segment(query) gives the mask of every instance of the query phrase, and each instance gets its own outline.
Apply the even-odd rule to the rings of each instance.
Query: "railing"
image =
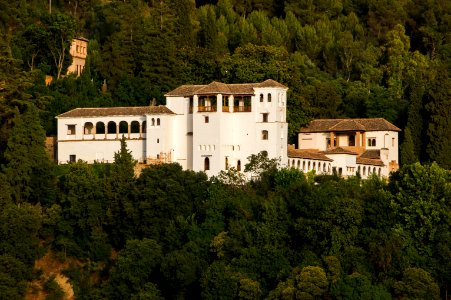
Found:
[[[251,112],[251,106],[234,106],[234,107],[233,111],[236,112]]]
[[[222,112],[230,112],[229,107],[230,106],[222,106]]]
[[[198,112],[216,112],[216,106],[198,106]]]

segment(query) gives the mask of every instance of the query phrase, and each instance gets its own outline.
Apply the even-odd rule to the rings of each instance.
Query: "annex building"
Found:
[[[166,94],[166,106],[95,108],[77,108],[57,116],[58,129],[57,142],[57,160],[59,164],[78,161],[80,159],[89,162],[112,162],[120,146],[119,140],[124,136],[127,140],[127,145],[135,160],[142,163],[177,162],[185,169],[204,171],[210,176],[232,167],[243,171],[248,156],[265,150],[270,158],[280,158],[282,163],[287,161],[286,93],[288,88],[271,79],[259,83],[239,84],[228,84],[213,82],[207,85],[183,85]]]
[[[264,151],[272,158],[280,159],[281,166],[297,168],[305,172],[313,171],[317,174],[338,174],[345,177],[359,174],[363,179],[374,173],[387,178],[390,172],[398,169],[398,133],[400,129],[382,118],[364,119],[319,119],[311,121],[307,127],[301,128],[298,137],[298,148],[287,144],[287,132],[286,111],[287,87],[270,79],[259,83],[239,84],[228,84],[213,82],[207,85],[183,85],[166,94],[166,105],[135,107],[91,108],[77,108],[57,116],[58,129],[57,142],[57,163],[62,164],[76,161],[80,159],[89,163],[98,162],[113,162],[114,154],[120,147],[120,138],[125,137],[130,151],[136,161],[147,164],[177,162],[185,169],[206,172],[209,177],[234,166],[239,172],[243,170],[249,156]]]
[[[367,119],[317,119],[310,122],[308,126],[301,129],[298,135],[298,150],[291,145],[288,149],[288,165],[302,170],[306,172],[314,170],[318,174],[331,174],[336,173],[345,177],[359,174],[363,179],[374,173],[379,176],[388,177],[389,173],[399,168],[398,151],[398,136],[399,128],[382,118],[369,118]]]

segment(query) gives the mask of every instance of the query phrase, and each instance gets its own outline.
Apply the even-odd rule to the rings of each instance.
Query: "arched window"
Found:
[[[379,168],[378,171],[378,176],[381,176],[381,168]]]
[[[262,140],[268,140],[268,131],[267,130],[263,130],[262,133]]]
[[[309,162],[308,160],[308,170],[310,170],[311,164],[310,160]]]
[[[365,177],[366,173],[366,168],[364,165],[363,170],[363,174]]]
[[[272,100],[272,96],[269,92],[267,96],[268,96],[268,102],[271,102]]]
[[[300,169],[300,160],[298,160],[297,163],[297,168]]]
[[[93,124],[90,122],[86,122],[84,125],[84,134],[93,134]]]
[[[151,126],[155,126],[155,120],[153,117],[151,121]]]
[[[208,157],[205,157],[204,162],[204,169],[205,171],[210,170],[210,162]]]
[[[376,173],[376,167],[373,167],[373,173]]]
[[[128,123],[125,121],[121,121],[119,124],[119,133],[128,133]]]
[[[358,166],[357,171],[358,174],[360,174],[360,166]]]
[[[160,126],[160,120],[161,119],[157,118],[157,126]]]
[[[139,133],[139,122],[137,121],[132,121],[131,124],[131,133]]]
[[[295,160],[293,158],[292,163],[292,167],[295,167]]]
[[[263,102],[264,96],[263,94],[260,94],[260,102]]]
[[[303,162],[303,166],[302,167],[303,171],[305,171],[306,162],[304,160]]]
[[[147,129],[147,126],[146,121],[143,121],[142,126],[142,133],[146,133]]]
[[[96,134],[104,134],[105,132],[105,124],[102,122],[97,122],[96,125]]]
[[[116,124],[114,121],[110,121],[109,123],[108,121],[108,125],[107,130],[108,134],[113,134],[117,133],[117,129]]]
[[[241,162],[239,159],[237,162],[237,171],[241,171]]]
[[[316,168],[316,162],[313,162],[313,166],[312,169],[315,170]]]

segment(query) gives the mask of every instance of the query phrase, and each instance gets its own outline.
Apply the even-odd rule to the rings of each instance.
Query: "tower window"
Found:
[[[268,102],[271,102],[272,100],[272,96],[269,92],[267,96],[268,96]]]
[[[208,157],[205,157],[204,162],[204,169],[205,171],[210,170],[210,162]]]
[[[263,102],[264,96],[263,94],[260,94],[260,102]]]
[[[268,122],[268,113],[263,113],[262,116],[262,122],[266,122],[264,123]]]
[[[68,130],[67,133],[69,135],[75,135],[76,133],[75,128],[76,128],[75,126],[77,125],[67,125]]]
[[[262,140],[268,140],[268,131],[267,130],[263,130],[262,133]]]
[[[209,123],[209,116],[204,116],[204,121],[205,123]]]

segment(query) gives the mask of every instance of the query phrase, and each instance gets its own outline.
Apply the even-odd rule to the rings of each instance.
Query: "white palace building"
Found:
[[[125,136],[130,153],[138,162],[150,164],[154,163],[177,162],[185,169],[205,172],[210,176],[232,167],[242,171],[250,155],[265,151],[269,158],[276,158],[280,160],[281,165],[300,169],[305,172],[314,171],[318,174],[331,174],[335,172],[343,176],[349,176],[359,174],[364,178],[373,173],[385,176],[398,167],[398,128],[383,119],[363,119],[313,120],[309,126],[300,130],[299,137],[299,150],[287,145],[286,101],[288,88],[273,80],[269,79],[260,83],[240,84],[228,84],[213,82],[207,85],[183,85],[166,94],[166,105],[135,107],[91,108],[77,108],[57,116],[58,129],[57,142],[57,162],[61,164],[82,160],[90,163],[97,162],[113,162],[115,153],[120,149],[120,139]]]
[[[273,80],[267,80],[261,83],[243,84],[228,84],[213,82],[207,85],[183,85],[166,94],[166,106],[98,108],[78,108],[57,116],[58,127],[57,146],[58,163],[74,162],[80,159],[89,163],[96,161],[110,162],[114,161],[114,153],[120,149],[119,140],[124,136],[127,140],[127,145],[133,156],[139,162],[151,163],[158,162],[178,162],[185,170],[204,171],[210,176],[232,167],[243,170],[249,156],[263,151],[267,151],[269,158],[280,158],[282,162],[287,162],[287,132],[286,111],[287,87]]]

